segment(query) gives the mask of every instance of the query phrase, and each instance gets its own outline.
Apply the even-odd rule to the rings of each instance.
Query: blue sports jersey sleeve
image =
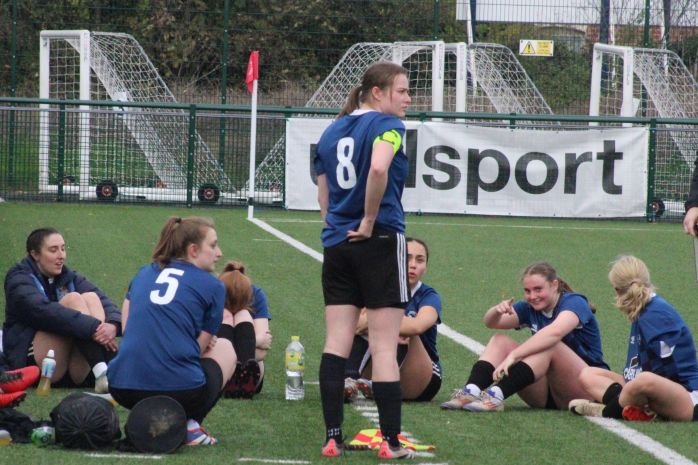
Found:
[[[441,323],[442,307],[441,297],[436,290],[426,284],[422,283],[413,295],[405,310],[405,316],[410,317],[416,317],[421,310],[426,307],[433,307],[437,313],[437,321],[429,328],[421,334],[419,336],[429,356],[433,362],[439,363],[439,357],[437,347],[437,324]]]
[[[254,294],[252,306],[254,310],[254,318],[265,318],[271,320],[271,315],[268,307],[268,303],[266,295],[262,288],[258,287],[260,286],[253,285]]]
[[[564,293],[561,298],[561,302],[558,305],[560,311],[571,311],[577,316],[582,326],[586,325],[593,318],[593,314],[587,300],[579,294],[568,293]]]
[[[676,310],[661,297],[655,296],[648,304],[636,321],[637,332],[639,337],[638,361],[643,371],[650,371],[672,380],[679,382],[691,390],[695,390],[698,383],[698,365],[693,338],[686,324]]]
[[[209,307],[206,311],[202,326],[202,330],[214,335],[218,333],[222,321],[225,302],[225,288],[222,282],[217,280],[212,284],[213,288],[211,294],[211,299]]]
[[[518,317],[519,323],[519,328],[531,327],[531,321],[530,316],[532,310],[530,306],[526,301],[521,300],[516,302],[512,305]]]

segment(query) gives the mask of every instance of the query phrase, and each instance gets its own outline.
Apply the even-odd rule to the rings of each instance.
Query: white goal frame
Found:
[[[609,115],[630,117],[636,115],[644,98],[646,103],[651,104],[654,112],[664,118],[698,118],[698,83],[675,52],[664,49],[637,48],[596,43],[594,47],[592,67],[589,116]],[[620,83],[622,96],[620,108],[614,113],[603,105],[603,67],[609,57],[613,60],[622,60],[621,78],[614,81]],[[669,135],[680,152],[683,159],[689,166],[693,166],[698,146],[698,136],[693,125],[671,124]],[[617,70],[606,70],[606,75],[613,75]],[[639,95],[641,90],[645,95]]]
[[[176,103],[176,99],[136,40],[128,34],[95,32],[84,30],[44,31],[40,33],[40,54],[39,95],[41,99],[75,100],[86,101],[105,100],[114,102],[114,106],[94,106],[83,104],[67,107],[66,112],[72,119],[77,112],[77,129],[72,123],[70,136],[77,145],[79,156],[79,179],[77,183],[61,186],[64,192],[78,193],[80,199],[100,198],[99,187],[91,182],[90,156],[94,125],[105,119],[118,118],[129,138],[129,145],[138,149],[159,179],[156,187],[137,186],[118,186],[119,195],[143,200],[174,201],[187,200],[188,176],[194,176],[194,190],[207,186],[215,191],[215,200],[223,193],[231,193],[234,189],[231,182],[199,134],[195,133],[193,174],[188,173],[186,150],[188,143],[188,113],[182,109],[142,108],[120,105],[120,102],[151,103]],[[57,192],[58,184],[50,184],[49,166],[52,142],[51,135],[51,120],[56,107],[43,102],[40,106],[39,186],[40,192]],[[54,76],[52,70],[53,65],[65,67],[65,75]],[[120,68],[122,55],[134,60]],[[198,200],[211,202],[212,198],[204,198],[199,190]],[[64,53],[66,57],[53,57],[53,46],[57,55]],[[64,87],[69,97],[62,96],[60,90]],[[109,54],[118,55],[115,61]],[[238,200],[239,194],[233,194],[233,198]],[[192,198],[197,201],[196,191]],[[80,63],[76,70],[75,61]]]

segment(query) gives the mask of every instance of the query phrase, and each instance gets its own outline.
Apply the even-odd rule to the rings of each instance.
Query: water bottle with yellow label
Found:
[[[292,336],[291,342],[287,347],[285,351],[286,384],[285,393],[286,400],[302,400],[304,397],[304,386],[303,379],[305,364],[305,357],[304,348],[299,339],[299,336]]]

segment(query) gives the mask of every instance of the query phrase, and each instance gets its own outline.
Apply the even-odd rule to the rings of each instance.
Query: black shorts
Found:
[[[417,402],[427,402],[432,400],[436,396],[439,391],[442,384],[441,367],[436,363],[432,361],[432,374],[431,379],[429,383],[422,393],[416,398],[411,401]]]
[[[142,399],[162,395],[170,397],[178,401],[184,409],[187,416],[201,423],[205,417],[217,402],[220,396],[223,377],[221,369],[216,362],[209,358],[201,359],[201,365],[207,381],[203,386],[191,389],[175,391],[167,390],[149,391],[145,390],[121,389],[110,386],[109,392],[117,403],[129,410]]]
[[[404,234],[390,231],[374,230],[373,236],[367,240],[355,242],[346,241],[336,246],[324,249],[322,280],[325,305],[352,305],[358,307],[376,308],[389,307],[405,308],[410,296],[407,275],[407,254]]]

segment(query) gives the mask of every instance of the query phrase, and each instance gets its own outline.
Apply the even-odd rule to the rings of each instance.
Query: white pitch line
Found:
[[[323,261],[323,255],[299,241],[284,233],[276,229],[264,222],[255,218],[249,220],[254,224],[297,249],[322,263]]]
[[[525,225],[506,225],[506,229],[525,229],[548,230],[565,230],[600,231],[641,232],[664,233],[675,234],[665,229],[659,229],[649,226],[645,228],[615,227],[609,227],[603,226],[599,227],[591,226],[574,226],[564,225],[560,226],[548,225]],[[431,226],[465,227],[482,228],[492,228],[501,229],[503,224],[483,224],[461,223],[433,222],[419,222],[418,225]],[[304,223],[322,223],[322,220],[305,220],[293,219],[269,218],[267,221],[278,223]],[[410,224],[409,219],[405,223]]]
[[[673,450],[665,446],[653,439],[633,429],[626,426],[619,421],[608,418],[585,417],[590,421],[619,436],[634,445],[646,451],[658,459],[665,463],[673,465],[695,465],[694,462]]]
[[[243,462],[267,463],[278,464],[308,464],[312,463],[311,461],[301,460],[277,459],[252,458],[251,458],[242,457],[237,460]]]
[[[478,355],[480,355],[484,350],[485,346],[473,339],[469,337],[459,333],[451,328],[447,324],[442,323],[437,326],[438,332],[451,339]]]
[[[698,465],[694,462],[651,438],[631,428],[624,426],[618,421],[610,419],[601,419],[589,417],[584,417],[596,424],[650,454],[668,465]],[[269,225],[263,221],[252,218],[252,222],[271,234],[283,240],[293,247],[319,261],[323,262],[323,256],[306,245]],[[438,328],[439,333],[453,340],[476,354],[480,354],[484,348],[482,344],[452,329],[444,324],[440,324]],[[544,227],[540,229],[559,229],[552,227]],[[615,228],[607,228],[606,230],[615,230]],[[581,229],[594,229],[592,228],[577,228]]]
[[[158,460],[164,458],[160,455],[133,454],[117,454],[95,453],[86,453],[85,456],[97,458],[105,458],[128,459],[153,459]]]

